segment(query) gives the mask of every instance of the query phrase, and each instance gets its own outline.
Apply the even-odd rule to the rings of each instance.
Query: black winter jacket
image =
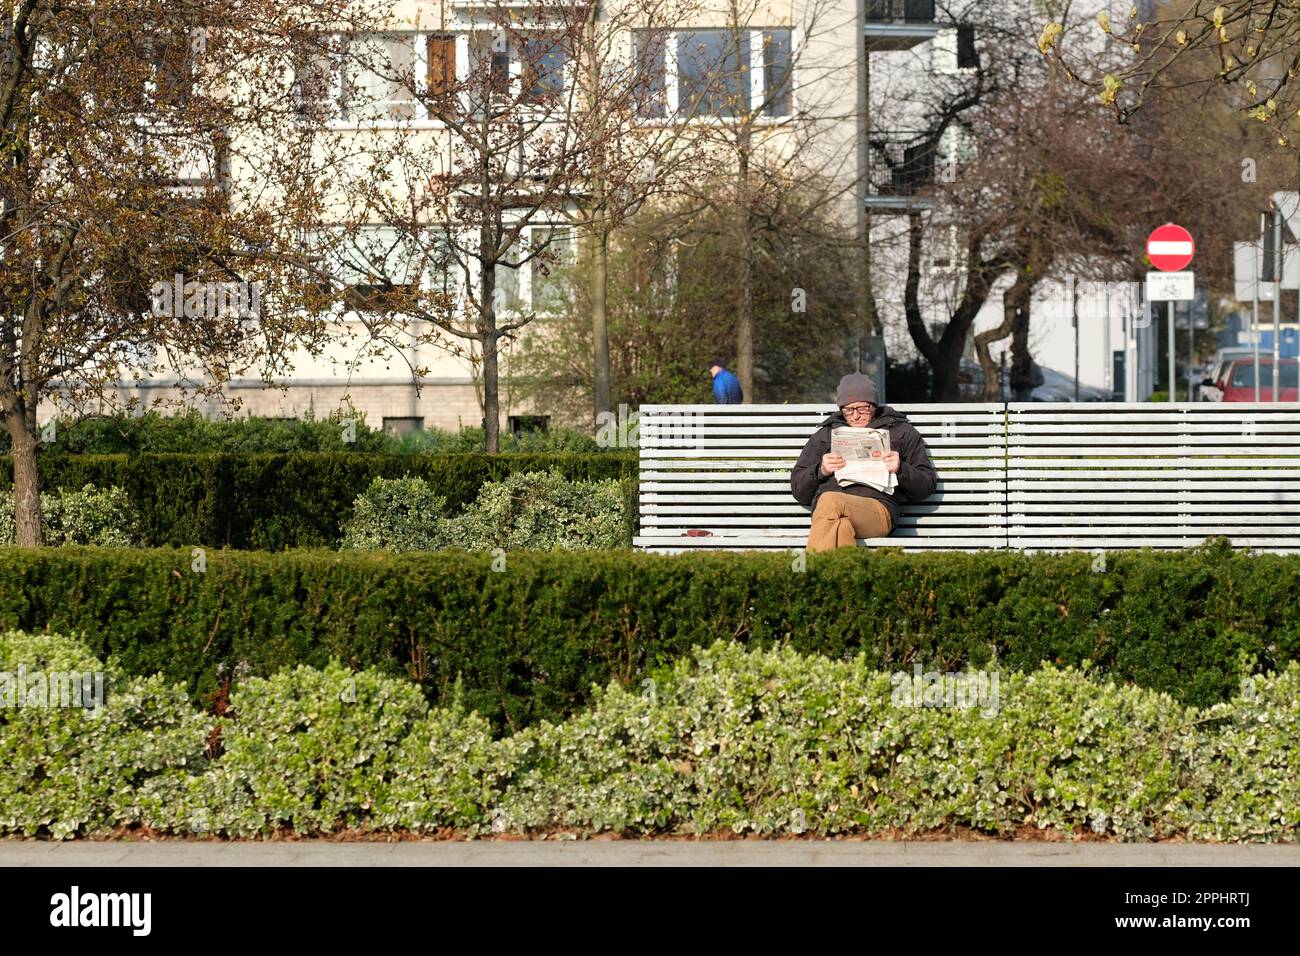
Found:
[[[886,405],[879,408],[869,426],[889,431],[891,450],[899,452],[900,464],[894,495],[888,494],[865,485],[853,484],[840,487],[833,474],[823,478],[817,477],[822,457],[831,450],[831,429],[848,424],[840,411],[835,412],[824,421],[806,444],[791,474],[791,488],[794,498],[807,508],[815,508],[817,497],[828,491],[873,498],[883,502],[890,513],[892,526],[897,527],[900,501],[922,502],[934,492],[938,478],[924,440],[903,414]]]

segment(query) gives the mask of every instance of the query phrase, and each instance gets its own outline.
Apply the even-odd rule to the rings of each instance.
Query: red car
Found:
[[[1237,359],[1226,365],[1221,378],[1216,385],[1221,390],[1223,402],[1256,402],[1254,358]],[[1281,359],[1281,370],[1279,394],[1279,401],[1294,402],[1300,399],[1300,391],[1297,386],[1300,372],[1300,360],[1292,358]],[[1272,402],[1272,358],[1261,358],[1259,373],[1259,402]]]

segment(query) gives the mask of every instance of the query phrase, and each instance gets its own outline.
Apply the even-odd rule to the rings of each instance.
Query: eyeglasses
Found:
[[[846,416],[853,415],[870,415],[876,406],[869,403],[861,404],[843,407],[841,410]]]

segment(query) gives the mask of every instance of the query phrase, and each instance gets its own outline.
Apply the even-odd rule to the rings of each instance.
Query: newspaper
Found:
[[[896,476],[889,472],[883,460],[891,451],[889,432],[882,429],[841,426],[833,429],[831,439],[831,452],[841,455],[847,464],[835,473],[838,485],[863,484],[891,494],[897,483]]]

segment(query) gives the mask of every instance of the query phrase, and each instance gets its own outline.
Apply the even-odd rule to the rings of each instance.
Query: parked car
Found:
[[[1036,402],[1075,402],[1075,379],[1071,376],[1049,368],[1037,367],[1042,376],[1043,383],[1030,392],[1029,400]],[[963,400],[977,401],[981,399],[984,375],[979,364],[963,358],[960,365],[959,386]],[[1110,391],[1080,383],[1078,390],[1078,402],[1111,401],[1113,396]],[[1012,401],[1009,384],[1004,381],[1002,388],[1002,401]]]
[[[1215,384],[1223,396],[1222,402],[1251,402],[1256,401],[1254,356],[1231,361]],[[1290,402],[1300,401],[1300,359],[1281,359],[1278,400]],[[1259,401],[1272,401],[1273,363],[1271,358],[1261,358],[1259,372]]]
[[[1214,357],[1206,364],[1202,382],[1199,389],[1201,401],[1223,401],[1223,395],[1217,384],[1222,378],[1229,363],[1235,360],[1245,358],[1253,358],[1253,349],[1239,347],[1225,348],[1217,350]]]
[[[1041,368],[1045,383],[1031,391],[1031,401],[1058,402],[1076,402],[1075,380],[1073,376],[1048,368]],[[1111,401],[1113,397],[1112,391],[1078,383],[1077,402],[1092,402]]]

